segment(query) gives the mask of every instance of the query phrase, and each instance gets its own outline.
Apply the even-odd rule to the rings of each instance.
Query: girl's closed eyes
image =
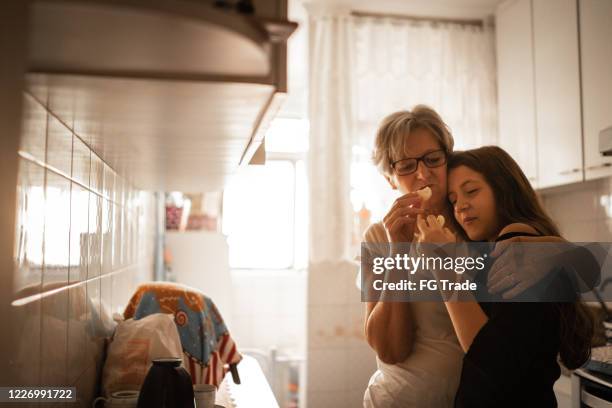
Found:
[[[497,213],[497,206],[493,191],[481,173],[477,172],[466,166],[459,166],[449,171],[448,181],[449,189],[448,198],[453,208],[455,218],[470,240],[477,241],[494,239],[500,228],[500,220]]]

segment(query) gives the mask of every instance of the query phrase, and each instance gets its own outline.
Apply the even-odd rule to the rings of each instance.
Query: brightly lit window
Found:
[[[267,157],[265,166],[251,165],[242,170],[229,184],[224,192],[223,207],[223,233],[228,236],[230,263],[232,269],[300,269],[306,267],[307,257],[307,181],[304,161],[307,148],[308,122],[301,119],[280,118],[273,121],[266,135],[266,145]]]

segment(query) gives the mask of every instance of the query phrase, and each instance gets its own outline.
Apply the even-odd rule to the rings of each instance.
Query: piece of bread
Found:
[[[432,191],[430,187],[426,187],[416,191],[416,193],[420,196],[423,201],[426,201],[430,199],[432,194]]]

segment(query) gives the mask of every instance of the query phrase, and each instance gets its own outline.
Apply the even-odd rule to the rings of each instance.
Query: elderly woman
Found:
[[[368,302],[366,306],[366,317],[365,330],[368,343],[376,351],[378,370],[371,378],[364,397],[364,407],[452,407],[458,385],[463,355],[451,322],[443,302]],[[376,138],[373,160],[392,188],[402,193],[381,222],[372,224],[365,233],[365,242],[385,243],[412,242],[414,234],[417,215],[426,211],[444,215],[446,219],[453,219],[447,201],[447,175],[446,160],[453,147],[453,139],[447,126],[435,111],[423,105],[418,105],[411,111],[400,111],[387,116],[380,125]],[[425,201],[415,192],[426,187],[431,188],[431,197]]]

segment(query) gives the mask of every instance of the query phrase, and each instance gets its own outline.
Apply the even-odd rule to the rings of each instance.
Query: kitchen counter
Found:
[[[227,408],[280,408],[263,372],[256,359],[245,354],[242,361],[238,364],[238,368],[241,384],[234,383],[230,372],[227,373],[218,389],[215,403]]]

